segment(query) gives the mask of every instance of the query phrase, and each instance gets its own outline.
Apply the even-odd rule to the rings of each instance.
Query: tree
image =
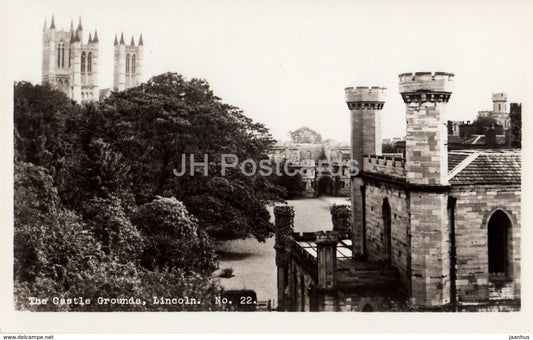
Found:
[[[162,168],[152,171],[162,164],[155,161],[160,154],[150,155],[153,149],[172,142],[172,125],[168,130],[156,128],[157,124],[144,116],[133,124],[117,115],[113,120],[103,115],[109,112],[109,103],[79,106],[70,101],[64,94],[49,87],[16,82],[14,104],[15,142],[14,253],[14,279],[15,301],[18,309],[51,311],[56,310],[108,311],[145,310],[215,310],[214,297],[220,294],[220,287],[211,275],[217,265],[212,244],[182,203],[173,198],[149,197],[157,192],[176,192],[180,186],[195,188],[194,177],[190,177],[190,183],[167,180],[170,174],[152,179],[153,174],[163,174]],[[43,305],[30,305],[28,297],[68,297],[83,296],[94,301],[90,306],[49,304]],[[153,296],[188,296],[203,300],[201,305],[179,306],[157,305],[149,303]],[[94,303],[98,297],[125,297],[138,297],[149,304],[122,305]],[[247,177],[243,180],[256,181],[255,189],[262,190],[262,201],[275,196],[275,187],[269,183]],[[153,129],[151,133],[165,132],[164,138],[145,136],[137,142],[135,134],[140,132],[145,123]],[[264,147],[258,136],[253,152]],[[259,224],[261,233],[268,234],[268,225]],[[141,207],[137,207],[136,199],[149,201]],[[201,181],[210,190],[214,190],[213,183]],[[122,151],[133,152],[125,157]],[[138,225],[131,222],[135,216]],[[133,135],[120,134],[129,132]],[[138,188],[134,195],[133,188]]]
[[[317,132],[307,127],[302,127],[294,131],[289,132],[290,135],[293,142],[298,143],[320,143],[322,140],[322,136]]]
[[[277,176],[274,172],[270,177],[270,181],[275,184],[284,189],[279,195],[285,199],[292,199],[301,198],[305,192],[306,186],[299,171],[293,176],[291,176],[282,171],[281,175]],[[279,169],[284,169],[286,160],[283,160],[279,165]],[[275,165],[271,166],[274,168]]]
[[[472,124],[475,128],[476,133],[479,134],[485,134],[487,129],[492,127],[498,125],[495,119],[494,119],[490,117],[483,117],[479,116]]]
[[[157,196],[173,196],[185,204],[188,210],[198,218],[200,228],[219,238],[244,238],[251,235],[262,241],[273,235],[273,226],[264,204],[280,200],[282,189],[260,174],[246,175],[238,168],[229,170],[225,177],[221,175],[222,154],[234,154],[241,161],[250,160],[256,163],[267,158],[267,152],[274,143],[266,127],[249,119],[236,107],[223,103],[213,93],[206,81],[197,79],[187,80],[174,72],[154,77],[141,86],[113,94],[102,103],[76,106],[64,94],[49,87],[24,83],[15,83],[15,139],[16,159],[42,166],[48,169],[64,206],[81,214],[86,202],[94,198],[108,199],[114,197],[120,200],[127,215],[137,206],[150,202]],[[182,155],[186,156],[188,168],[191,153],[198,163],[208,156],[208,176],[199,168],[192,174],[188,172],[183,176],[175,176],[173,170],[182,168]]]
[[[221,102],[213,93],[206,81],[197,79],[187,80],[175,73],[167,73],[154,77],[139,87],[111,95],[100,107],[99,122],[92,135],[101,139],[129,165],[128,180],[136,184],[130,188],[138,205],[150,202],[156,196],[173,196],[184,203],[187,208],[199,221],[199,226],[214,236],[221,238],[243,238],[251,235],[262,241],[273,234],[273,226],[265,206],[268,202],[281,200],[279,189],[266,178],[257,173],[247,176],[238,168],[228,170],[225,176],[221,176],[222,154],[234,154],[239,161],[250,160],[258,164],[260,160],[267,158],[267,152],[275,142],[264,125],[255,123],[235,107]],[[196,162],[203,162],[205,156],[208,160],[208,173],[205,177],[202,169],[197,167],[193,173],[187,172],[181,176],[175,176],[173,170],[182,170],[182,155],[186,157],[185,167],[190,167],[190,155],[194,155]]]
[[[141,256],[141,264],[149,270],[154,270],[158,268],[178,268],[183,272],[195,272],[210,275],[218,268],[213,245],[205,233],[198,229],[197,220],[189,214],[184,205],[173,197],[167,198],[157,196],[152,202],[142,205],[132,219],[143,235],[145,249]]]
[[[217,310],[214,297],[221,294],[219,284],[207,274],[215,268],[212,247],[201,231],[196,234],[193,219],[175,199],[159,199],[153,206],[163,205],[167,208],[154,211],[148,206],[140,210],[141,221],[159,223],[171,228],[170,237],[177,237],[171,245],[181,247],[177,253],[187,258],[167,259],[175,264],[183,264],[182,268],[166,266],[150,270],[141,266],[136,262],[133,246],[142,251],[139,243],[164,247],[164,243],[154,243],[154,239],[165,238],[160,233],[148,233],[147,240],[140,239],[140,235],[123,214],[118,200],[93,199],[86,209],[85,220],[62,206],[57,191],[52,185],[52,178],[46,169],[29,163],[15,162],[14,227],[14,295],[17,309],[37,311],[127,311],[162,310]],[[203,303],[195,305],[156,305],[152,300],[154,296],[182,296],[193,297]],[[90,305],[48,303],[39,305],[31,304],[29,297],[48,298],[66,298],[81,297],[92,300]],[[134,297],[145,303],[137,304],[99,304],[97,298],[126,298]],[[155,216],[151,212],[170,215]],[[145,222],[144,227],[153,226]],[[189,238],[193,239],[192,243],[186,242]]]

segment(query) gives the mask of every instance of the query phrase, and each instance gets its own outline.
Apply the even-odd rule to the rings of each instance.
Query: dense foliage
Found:
[[[337,233],[341,239],[351,239],[352,237],[351,207],[348,205],[337,205],[335,204],[331,206],[330,211],[332,217],[333,231],[337,232]]]
[[[269,178],[272,183],[284,189],[284,191],[280,192],[281,197],[285,199],[296,199],[304,197],[306,186],[301,174],[299,171],[294,175],[287,174],[283,171],[281,171],[281,176],[274,173]],[[279,169],[284,169],[285,165],[285,161],[281,161],[279,164]],[[295,171],[294,169],[290,169],[291,173]]]
[[[273,143],[267,129],[245,117],[239,109],[221,102],[203,80],[186,80],[178,74],[168,73],[153,78],[139,87],[113,94],[101,102],[79,106],[48,85],[34,85],[24,82],[14,84],[15,189],[14,268],[16,305],[19,309],[42,310],[202,310],[217,308],[214,298],[221,290],[211,276],[218,266],[211,237],[228,238],[255,236],[259,241],[271,236],[274,229],[264,203],[279,200],[287,191],[272,183],[271,179],[258,175],[246,176],[239,167],[227,169],[226,177],[221,175],[222,154],[235,154],[241,161],[266,159],[268,150]],[[30,304],[28,297],[68,298],[76,296],[92,299],[92,305]],[[203,302],[199,305],[164,305],[151,303],[154,296],[169,297],[194,297]],[[181,176],[175,176],[173,170],[182,168],[182,155],[187,155],[187,168],[191,153],[199,163],[207,155],[208,174],[199,166]],[[96,304],[97,297],[118,298],[138,298],[147,304]]]
[[[497,125],[497,124],[496,120],[490,117],[486,117],[480,116],[471,124],[473,125],[475,129],[475,133],[480,134],[485,134],[488,128],[489,129]]]

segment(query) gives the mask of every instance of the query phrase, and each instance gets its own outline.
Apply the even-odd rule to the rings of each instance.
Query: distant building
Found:
[[[292,168],[300,169],[305,167],[305,173],[302,177],[306,187],[304,195],[307,197],[316,197],[321,195],[344,196],[349,196],[350,189],[349,185],[350,179],[346,163],[350,158],[350,146],[339,144],[333,141],[327,141],[319,143],[296,143],[288,142],[283,144],[279,144],[273,147],[270,154],[270,159],[286,160],[290,160]]]
[[[71,99],[80,103],[97,100],[109,94],[108,89],[100,90],[98,82],[100,73],[99,62],[99,39],[97,31],[89,34],[88,41],[84,44],[84,32],[80,18],[76,30],[72,21],[69,31],[56,29],[54,17],[52,16],[51,25],[47,26],[46,19],[43,29],[43,47],[42,84],[47,83],[67,94]],[[119,43],[115,35],[114,78],[114,91],[121,91],[139,85],[142,75],[143,53],[143,47],[142,33],[136,46],[132,36],[130,45],[125,45],[124,38],[122,33]]]
[[[377,132],[381,129],[380,111],[384,104],[382,88],[347,88],[345,92],[352,123],[352,156],[363,164],[363,172],[351,178],[352,225],[353,233],[352,239],[341,239],[333,232],[293,234],[291,213],[278,208],[276,219],[276,260],[278,271],[278,310],[307,311],[428,311],[507,311],[520,309],[521,235],[521,156],[519,150],[507,149],[466,150],[448,151],[448,134],[444,112],[452,93],[453,73],[400,73],[400,93],[406,105],[407,130],[405,144],[405,155],[380,155],[381,147]]]
[[[511,114],[507,107],[507,95],[504,93],[495,93],[492,95],[493,107],[493,111],[479,111],[477,118],[484,118],[493,119],[495,122],[494,126],[490,126],[483,127],[470,121],[447,121],[449,139],[448,140],[448,148],[451,150],[464,149],[501,148],[508,148],[512,146],[512,140],[516,140],[516,136],[513,136],[513,130],[511,127]],[[511,103],[511,107],[515,107],[521,104]]]

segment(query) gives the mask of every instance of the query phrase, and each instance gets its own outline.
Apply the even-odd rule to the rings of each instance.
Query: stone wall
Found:
[[[447,209],[448,193],[432,192],[411,192],[409,198],[409,210],[411,217],[411,298],[413,303],[418,306],[440,306],[450,303],[450,223]]]
[[[520,204],[521,190],[519,185],[509,186],[496,185],[484,186],[470,186],[454,187],[451,195],[457,198],[455,225],[455,236],[457,251],[457,296],[459,302],[485,301],[489,298],[494,299],[520,299],[520,233]],[[493,213],[499,209],[507,214],[512,224],[512,229],[508,236],[508,280],[494,284],[489,281],[488,266],[488,222]]]
[[[384,155],[380,156],[374,155],[365,155],[363,159],[363,170],[366,172],[370,172],[387,175],[397,178],[401,179],[405,179],[405,160],[400,156],[402,155],[394,156]]]
[[[313,311],[316,307],[317,303],[312,296],[317,283],[313,278],[294,258],[290,263],[288,283],[288,294],[289,304],[287,310],[292,311]]]
[[[384,199],[387,198],[391,209],[391,265],[398,270],[401,278],[402,286],[406,289],[408,288],[410,279],[409,274],[409,213],[407,201],[407,193],[403,188],[390,184],[371,182],[367,181],[365,192],[366,246],[366,251],[367,257],[370,262],[387,262],[383,251],[384,247],[384,223],[382,210]]]

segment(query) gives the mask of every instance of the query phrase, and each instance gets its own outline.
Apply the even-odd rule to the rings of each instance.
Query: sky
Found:
[[[142,33],[145,46],[143,80],[168,71],[178,72],[189,78],[205,78],[222,101],[241,108],[247,116],[265,124],[276,139],[289,140],[288,132],[305,125],[317,131],[324,137],[348,143],[350,136],[349,112],[344,100],[344,88],[351,86],[383,86],[387,88],[383,116],[382,133],[384,138],[405,135],[405,108],[398,91],[398,73],[428,71],[451,72],[455,74],[455,88],[447,110],[448,118],[454,120],[474,120],[478,111],[492,109],[491,93],[506,92],[510,102],[522,102],[525,109],[531,101],[532,84],[529,80],[532,56],[533,1],[342,1],[204,1],[100,1],[34,1],[22,0],[12,4],[0,14],[3,36],[8,39],[8,53],[0,59],[3,80],[40,82],[42,70],[42,31],[45,18],[48,24],[54,13],[56,28],[68,30],[72,18],[75,25],[81,15],[86,41],[89,33],[97,29],[100,43],[100,88],[112,87],[114,34],[124,32],[126,42]]]

